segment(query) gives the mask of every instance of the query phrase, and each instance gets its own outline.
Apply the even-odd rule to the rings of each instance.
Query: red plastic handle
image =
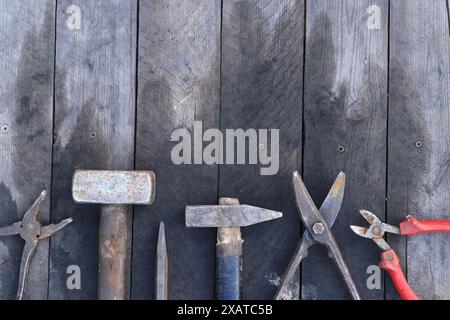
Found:
[[[421,220],[423,221],[418,220],[412,216],[407,216],[406,220],[400,223],[400,231],[401,235],[415,235],[423,233],[427,233],[442,232],[450,233],[450,221],[446,220]]]
[[[388,272],[397,291],[399,293],[403,300],[419,300],[418,296],[414,292],[410,287],[406,280],[400,265],[398,257],[393,249],[391,249],[381,253],[381,261],[379,265],[380,267]]]

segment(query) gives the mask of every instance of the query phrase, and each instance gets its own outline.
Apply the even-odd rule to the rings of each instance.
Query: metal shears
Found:
[[[280,286],[276,294],[275,299],[280,300],[287,298],[286,294],[289,284],[301,262],[307,256],[309,247],[318,244],[325,246],[329,250],[329,255],[336,263],[343,277],[347,287],[354,300],[361,299],[354,281],[332,232],[330,229],[337,217],[343,200],[345,185],[345,174],[340,172],[322,205],[319,211],[314,203],[297,171],[293,173],[292,180],[298,211],[303,222],[307,229],[304,233],[294,255],[289,264],[287,270],[284,274],[281,281]]]

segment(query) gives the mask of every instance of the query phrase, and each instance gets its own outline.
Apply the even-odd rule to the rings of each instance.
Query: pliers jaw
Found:
[[[37,220],[37,216],[40,211],[42,203],[45,201],[48,195],[48,191],[47,190],[43,190],[40,195],[34,202],[32,206],[27,210],[23,217],[22,222],[23,225],[32,224],[36,222]]]
[[[360,213],[370,225],[369,228],[365,228],[357,226],[351,225],[350,228],[359,236],[371,239],[384,251],[390,250],[391,249],[387,242],[383,238],[385,232],[400,234],[400,230],[399,228],[382,222],[376,215],[371,212],[367,210],[360,210]]]
[[[6,227],[0,228],[0,236],[20,235],[25,241],[20,268],[19,279],[19,283],[17,295],[17,299],[21,300],[25,298],[26,294],[26,288],[31,261],[32,258],[39,240],[49,237],[56,232],[60,230],[68,224],[72,222],[71,218],[63,220],[57,224],[51,224],[46,226],[42,226],[37,217],[43,203],[47,197],[48,191],[44,190],[24,215],[22,220]]]

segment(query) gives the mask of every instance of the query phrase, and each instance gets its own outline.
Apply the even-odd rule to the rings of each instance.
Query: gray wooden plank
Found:
[[[32,2],[1,0],[0,5],[0,67],[3,76],[0,85],[0,153],[2,159],[0,163],[0,227],[13,223],[19,220],[43,189],[50,189],[51,175],[51,155],[53,104],[53,69],[55,0],[41,0]],[[0,299],[15,299],[17,290],[21,256],[24,242],[17,236],[0,238]],[[48,239],[40,242],[32,261],[28,286],[30,299],[43,299],[47,298],[48,276]],[[44,223],[49,222],[49,200],[46,201],[38,218]]]
[[[156,199],[152,206],[135,209],[134,224],[132,294],[133,299],[149,299],[154,297],[153,291],[155,256],[159,222],[164,220],[169,263],[169,299],[208,299],[213,298],[215,250],[215,229],[189,229],[185,228],[184,207],[188,204],[213,204],[217,202],[217,166],[201,164],[193,165],[175,165],[171,159],[171,150],[178,142],[170,140],[174,129],[186,128],[192,133],[194,121],[202,121],[204,128],[217,128],[219,124],[220,36],[220,0],[198,0],[166,1],[141,0],[139,7],[138,96],[136,159],[136,168],[153,168],[157,174]]]
[[[450,118],[449,102],[450,82],[450,53],[448,9],[444,0],[430,1],[409,0],[391,1],[391,19],[389,112],[388,215],[390,223],[396,224],[405,219],[406,214],[411,214],[420,219],[450,219],[450,184],[450,160],[449,122]],[[387,239],[401,256],[404,268],[411,286],[423,299],[450,299],[450,257],[448,253],[450,238],[444,234],[412,236],[407,239],[393,235]],[[388,292],[387,298],[399,296],[393,289]]]
[[[55,235],[51,242],[50,299],[95,299],[97,295],[99,206],[91,205],[75,205],[71,196],[71,178],[75,168],[104,169],[133,169],[134,163],[136,32],[137,6],[134,0],[91,1],[87,0],[60,0],[57,9],[55,99],[55,139],[54,143],[53,174],[52,221],[72,216],[75,220],[64,231]],[[67,276],[66,271],[69,265],[78,265],[81,271],[81,290],[69,290],[66,285]],[[81,20],[76,20],[79,11]]]
[[[365,284],[369,276],[366,272],[367,268],[378,263],[379,253],[375,244],[354,234],[349,228],[350,223],[365,225],[357,210],[364,208],[372,211],[384,219],[385,209],[385,188],[387,101],[386,97],[387,79],[388,1],[350,0],[341,1],[320,0],[307,2],[305,77],[305,112],[304,180],[317,206],[321,204],[340,169],[346,173],[346,189],[341,210],[332,230],[352,273],[362,297],[366,299],[382,299],[384,295],[383,285],[380,289],[369,290]],[[323,247],[311,249],[302,269],[302,299],[348,299],[350,296],[339,272]],[[372,15],[368,13],[368,7],[376,4],[380,14],[379,30],[367,21]]]
[[[221,129],[224,134],[226,129],[279,129],[279,170],[273,175],[261,175],[260,165],[248,165],[249,144],[246,144],[247,165],[224,165],[220,167],[219,195],[239,198],[240,203],[254,205],[284,212],[284,217],[278,220],[243,228],[244,247],[243,262],[243,299],[272,299],[276,291],[276,287],[287,266],[300,238],[301,223],[296,210],[291,185],[291,173],[301,167],[302,147],[302,94],[304,2],[300,0],[256,0],[248,1],[235,0],[223,2],[223,9],[221,99]],[[290,291],[292,300],[299,297],[299,280],[298,273]],[[270,150],[276,147],[274,143],[265,147]],[[266,150],[257,145],[261,152]]]

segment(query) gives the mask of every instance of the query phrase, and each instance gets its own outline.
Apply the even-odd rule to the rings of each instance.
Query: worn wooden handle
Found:
[[[126,205],[102,205],[99,232],[99,269],[98,296],[99,300],[124,300],[125,296],[125,271],[127,243],[127,220],[128,210]]]
[[[240,228],[218,228],[216,252],[216,298],[219,300],[239,300],[240,298],[241,277],[242,265],[242,241],[240,232]]]

